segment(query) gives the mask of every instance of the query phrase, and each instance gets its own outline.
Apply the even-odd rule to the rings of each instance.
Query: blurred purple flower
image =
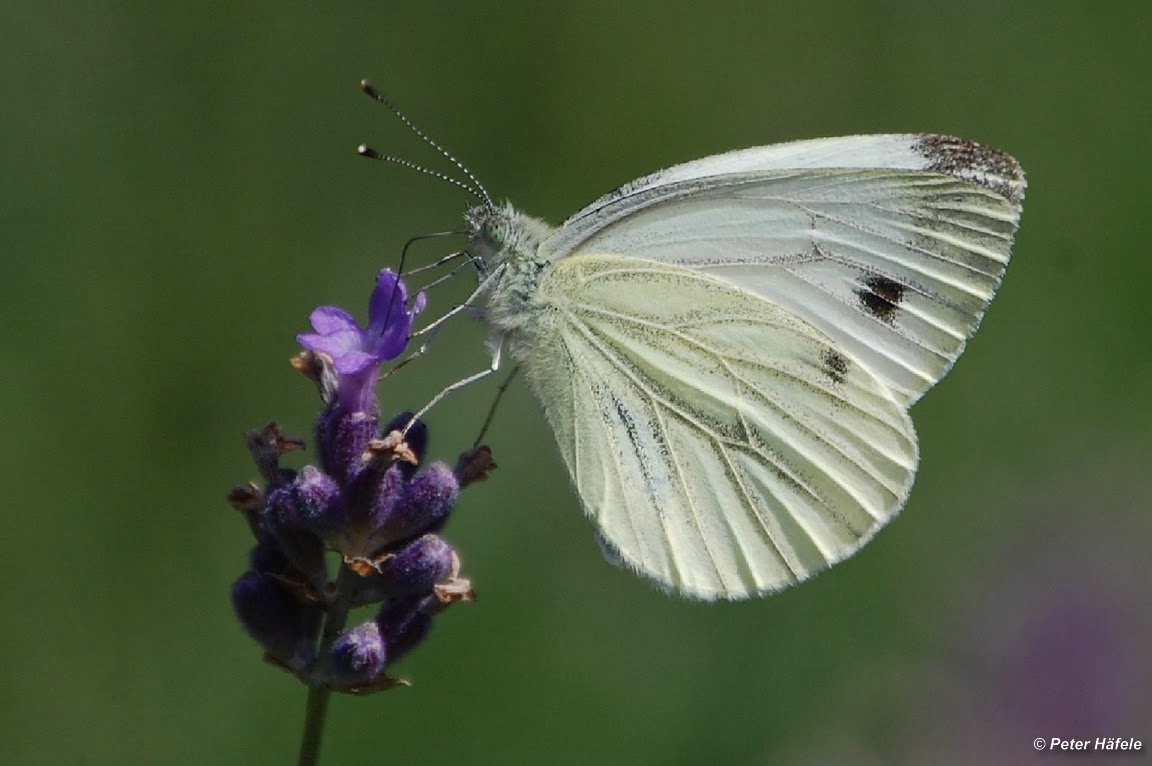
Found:
[[[1093,766],[1144,759],[1149,747],[1147,722],[1152,720],[1152,645],[1152,582],[1148,577],[1146,542],[1152,535],[1152,516],[1146,512],[1151,489],[1145,466],[1133,467],[1126,456],[1062,475],[1050,487],[1031,486],[1026,504],[1013,498],[988,515],[1016,519],[1016,532],[1001,534],[992,555],[975,571],[964,570],[950,607],[952,625],[933,639],[941,653],[932,661],[907,662],[868,681],[895,701],[876,720],[861,712],[839,732],[852,757],[833,762],[825,744],[814,748],[806,757],[783,763],[861,763],[1012,766],[1046,766],[1059,763]],[[1124,753],[1095,747],[1109,738],[1142,740],[1141,751]],[[1083,752],[1050,752],[1053,737],[1087,741]],[[857,712],[861,698],[854,696],[840,705]],[[885,734],[869,741],[867,725]]]

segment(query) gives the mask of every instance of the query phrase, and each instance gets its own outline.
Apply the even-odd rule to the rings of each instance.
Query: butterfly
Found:
[[[484,276],[477,293],[499,357],[505,353],[521,367],[546,416],[585,512],[597,529],[606,555],[667,590],[698,599],[737,599],[772,593],[806,579],[858,551],[907,501],[918,464],[918,442],[908,409],[947,373],[980,323],[1007,267],[1026,185],[1020,164],[1005,153],[967,140],[932,134],[893,134],[817,139],[739,150],[688,162],[642,177],[608,193],[555,227],[491,199],[476,182],[482,202],[466,211],[467,252],[482,264]]]

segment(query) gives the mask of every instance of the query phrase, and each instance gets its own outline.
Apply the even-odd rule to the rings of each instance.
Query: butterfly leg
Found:
[[[449,319],[463,311],[474,307],[477,298],[485,292],[502,275],[502,270],[497,270],[484,279],[468,297],[461,303],[455,306],[437,319],[418,331],[413,333],[412,337],[423,335],[435,331]]]
[[[396,372],[425,353],[441,327],[452,317],[464,311],[478,311],[474,301],[482,294],[499,272],[493,274],[483,280],[468,298],[460,304],[454,307],[427,326],[413,333],[410,337],[426,336],[418,349],[400,362],[381,375],[381,379],[388,377]],[[425,288],[432,287],[443,279],[453,276],[458,272],[458,268],[453,270],[450,274],[435,281]],[[469,263],[473,262],[469,255]]]
[[[457,265],[445,274],[438,277],[420,288],[420,292],[426,292],[439,285],[455,277],[464,269],[472,265],[471,260]],[[467,255],[467,253],[459,253],[450,257],[458,257],[461,255]],[[417,271],[415,270],[409,272],[404,276],[410,276]],[[437,266],[442,264],[438,263],[431,266]]]
[[[493,420],[499,404],[504,394],[519,370],[521,366],[517,365],[512,370],[498,388],[494,398],[480,430],[474,442],[473,449],[479,446]]]
[[[459,258],[463,257],[467,259],[466,265],[471,265],[479,271],[478,259],[467,251],[462,250],[450,253],[429,264],[404,271],[402,276],[409,277],[412,275],[439,268]]]
[[[488,376],[499,369],[502,353],[502,341],[494,351],[491,365],[486,369],[462,379],[446,387],[436,395],[422,408],[416,413],[412,417],[402,430],[401,434],[406,434],[415,422],[446,396],[450,393]]]
[[[423,339],[421,344],[418,349],[410,354],[402,360],[380,375],[381,380],[390,376],[427,352],[435,336],[441,328],[437,327]],[[469,306],[465,306],[464,308],[475,310],[475,307]],[[423,333],[414,333],[413,337]]]

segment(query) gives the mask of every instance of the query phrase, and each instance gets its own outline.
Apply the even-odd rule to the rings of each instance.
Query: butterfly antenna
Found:
[[[361,144],[357,149],[357,153],[364,157],[377,160],[393,163],[452,184],[466,191],[489,205],[492,205],[491,199],[484,193],[457,179],[424,167],[398,157],[384,154],[365,144]]]
[[[420,129],[386,96],[381,92],[369,80],[361,80],[361,88],[363,92],[382,104],[419,138],[438,152],[460,170],[471,183],[471,186],[415,165],[378,153],[373,156],[364,152],[368,147],[361,146],[362,155],[393,162],[443,179],[452,181],[484,201],[489,207],[494,207],[494,203],[489,193],[469,169],[452,154]]]

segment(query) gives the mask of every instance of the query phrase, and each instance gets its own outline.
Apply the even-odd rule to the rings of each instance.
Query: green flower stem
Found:
[[[298,762],[298,766],[317,766],[322,738],[331,691],[321,680],[310,684],[306,707],[305,724]],[[352,580],[358,576],[341,563],[337,583],[336,596],[332,602],[326,616],[317,655],[318,670],[317,677],[322,679],[327,676],[331,648],[336,638],[345,627],[349,611],[349,605],[344,595],[351,591]]]

